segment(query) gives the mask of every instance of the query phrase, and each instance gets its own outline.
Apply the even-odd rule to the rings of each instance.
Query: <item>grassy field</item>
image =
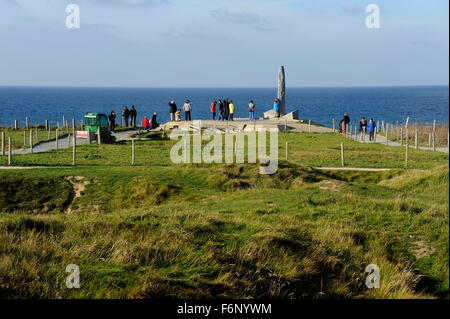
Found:
[[[14,150],[28,148],[30,147],[30,130],[22,129],[14,130],[10,128],[0,128],[0,134],[3,132],[5,135],[5,150],[8,151],[8,137],[11,137],[12,149]],[[38,132],[37,139],[36,136],[36,128],[32,127],[33,137],[33,145],[35,145],[39,142],[42,142],[54,139],[56,138],[56,128],[51,128],[50,135],[45,129],[45,127],[38,127]],[[67,135],[67,129],[63,129],[61,128],[59,136],[62,137]],[[25,132],[25,142],[24,139],[24,130]]]
[[[71,149],[13,157],[13,165],[45,165],[45,170],[0,171],[0,297],[71,298],[144,298],[148,297],[185,298],[215,297],[250,298],[449,298],[449,154],[410,150],[410,170],[404,170],[404,148],[354,143],[336,134],[280,133],[279,138],[280,159],[284,157],[284,144],[289,141],[289,162],[281,160],[276,175],[260,175],[256,164],[173,164],[169,157],[170,148],[176,142],[161,138],[136,143],[136,166],[131,166],[131,143],[112,145],[89,145],[78,148],[77,167],[68,167],[72,162]],[[321,171],[311,168],[319,166],[340,166],[340,144],[343,140],[346,147],[346,165],[354,167],[387,167],[396,169],[388,172]],[[365,286],[365,267],[377,263],[381,272],[381,288],[369,290]],[[78,264],[81,277],[80,289],[70,290],[65,287],[67,264]],[[0,157],[0,165],[6,165],[6,157]]]

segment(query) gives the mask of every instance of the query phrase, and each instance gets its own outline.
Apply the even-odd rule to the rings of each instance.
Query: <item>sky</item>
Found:
[[[285,65],[287,86],[379,86],[402,85],[449,85],[449,0],[196,0],[0,0],[0,86],[18,85],[47,86],[208,87],[276,87],[278,68]],[[66,28],[66,5],[74,3],[80,7],[80,29]],[[371,3],[380,7],[380,28],[366,28],[366,7]]]

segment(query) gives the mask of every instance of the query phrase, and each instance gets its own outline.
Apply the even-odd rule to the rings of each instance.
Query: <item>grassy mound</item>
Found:
[[[69,183],[62,178],[55,177],[41,178],[30,177],[8,176],[0,175],[0,213],[12,213],[16,212],[39,213],[59,212],[63,211],[70,196],[71,188]]]

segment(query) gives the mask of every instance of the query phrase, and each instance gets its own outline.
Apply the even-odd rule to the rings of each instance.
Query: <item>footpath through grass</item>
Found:
[[[410,164],[415,170],[402,170],[404,149],[362,144],[345,140],[348,165],[358,167],[396,167],[400,169],[386,172],[326,172],[313,170],[311,166],[340,166],[340,136],[331,134],[306,134],[282,133],[279,139],[281,159],[287,140],[291,151],[289,162],[281,160],[277,174],[260,176],[257,164],[172,164],[169,157],[170,148],[176,142],[162,139],[137,143],[135,167],[130,166],[131,149],[129,144],[84,146],[79,148],[78,167],[72,167],[0,172],[0,297],[77,298],[205,297],[254,298],[393,298],[448,297],[449,273],[449,177],[448,154],[411,150]],[[13,157],[15,165],[70,165],[71,151],[59,151]],[[78,264],[81,274],[80,290],[65,289],[65,269],[68,264]],[[377,263],[381,272],[381,289],[365,288],[365,267]]]

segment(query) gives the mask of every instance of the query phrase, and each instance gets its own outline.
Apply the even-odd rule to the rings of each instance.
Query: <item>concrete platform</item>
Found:
[[[278,129],[280,131],[304,132],[319,133],[331,133],[333,130],[317,123],[311,121],[311,126],[308,120],[302,120],[274,119],[264,119],[260,118],[253,121],[242,118],[237,118],[233,121],[224,121],[202,120],[200,121],[202,129],[214,129],[224,131],[227,129],[233,130],[250,131],[257,130],[263,128],[268,130],[272,128]],[[194,121],[171,121],[160,126],[161,131],[162,129],[168,130],[176,128],[182,130],[194,130]]]

